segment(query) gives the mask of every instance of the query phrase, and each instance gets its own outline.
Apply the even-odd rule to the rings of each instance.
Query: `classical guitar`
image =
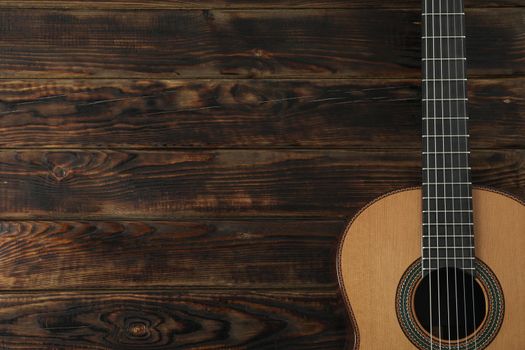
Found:
[[[364,208],[352,221],[346,231],[338,251],[338,268],[339,280],[355,332],[354,349],[373,350],[435,349],[440,350],[525,350],[525,205],[517,199],[493,190],[472,187],[469,164],[467,99],[466,94],[464,8],[461,0],[423,0],[422,27],[422,96],[423,152],[422,187],[397,191],[377,199]]]

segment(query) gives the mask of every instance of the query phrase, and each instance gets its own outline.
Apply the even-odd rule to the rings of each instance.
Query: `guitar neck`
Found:
[[[423,268],[427,270],[442,267],[458,267],[466,269],[474,269],[474,246],[470,170],[469,163],[467,97],[466,88],[465,18],[463,0],[423,0],[422,29],[422,66],[423,150]]]

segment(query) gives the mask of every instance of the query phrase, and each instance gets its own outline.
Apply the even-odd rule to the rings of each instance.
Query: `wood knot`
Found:
[[[149,335],[149,330],[147,325],[143,323],[139,322],[135,322],[135,323],[130,324],[128,328],[128,333],[133,337],[145,337]]]
[[[60,181],[67,177],[69,172],[68,171],[67,169],[60,166],[56,166],[52,171],[54,177],[59,181]]]
[[[255,57],[262,58],[271,58],[271,53],[262,49],[258,48],[254,49],[253,48],[252,52]]]

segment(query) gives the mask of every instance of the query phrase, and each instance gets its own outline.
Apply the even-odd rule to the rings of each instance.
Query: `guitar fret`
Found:
[[[447,246],[425,246],[423,247],[424,251],[426,249],[473,249],[476,247],[472,246],[451,246],[453,247]]]
[[[457,267],[464,270],[476,270],[476,268],[474,267]],[[423,267],[423,270],[435,270],[438,268],[433,268]]]
[[[474,238],[474,235],[424,235],[421,237],[428,238]]]
[[[446,61],[461,60],[466,61],[466,58],[461,57],[458,57],[454,58],[422,58],[422,61]]]
[[[470,154],[470,151],[460,151],[442,152],[433,152],[425,151],[421,153],[424,154]]]
[[[443,79],[444,78],[438,79],[430,79],[426,78],[421,80],[424,82],[433,81],[467,81],[467,79],[465,78],[459,78]]]
[[[424,182],[423,185],[472,185],[472,183],[470,182],[434,182]]]
[[[424,102],[429,101],[427,102],[440,101],[468,101],[468,98],[437,98],[429,99],[426,98],[422,99]]]
[[[476,258],[474,257],[422,257],[423,260],[430,260],[434,259],[445,260],[473,260]]]
[[[472,168],[470,167],[455,167],[437,168],[433,168],[423,167],[423,170],[469,170]]]
[[[469,120],[469,117],[424,117],[421,119],[426,120],[435,120],[439,121],[448,120]]]
[[[462,39],[466,37],[463,35],[459,36],[423,36],[422,39]]]
[[[421,198],[426,199],[471,199],[473,198],[469,196],[465,197],[427,197],[425,196]]]
[[[448,213],[461,212],[461,213],[466,212],[472,212],[472,210],[424,210],[421,212],[426,213],[439,213],[444,212]]]
[[[464,16],[466,14],[463,12],[457,12],[447,13],[439,12],[437,13],[422,13],[423,16],[441,16],[456,15],[460,15]]]
[[[473,223],[469,222],[465,223],[454,223],[456,224],[450,223],[444,223],[440,222],[442,223],[423,223],[423,226],[445,226],[462,225],[466,225],[473,226]]]

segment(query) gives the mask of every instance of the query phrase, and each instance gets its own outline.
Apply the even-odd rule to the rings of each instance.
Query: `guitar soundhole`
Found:
[[[416,318],[421,327],[429,334],[438,339],[451,342],[462,340],[471,336],[479,329],[486,317],[487,308],[485,292],[476,279],[473,279],[471,274],[460,269],[450,268],[443,268],[439,270],[434,270],[422,279],[414,291],[413,304],[413,310]]]

